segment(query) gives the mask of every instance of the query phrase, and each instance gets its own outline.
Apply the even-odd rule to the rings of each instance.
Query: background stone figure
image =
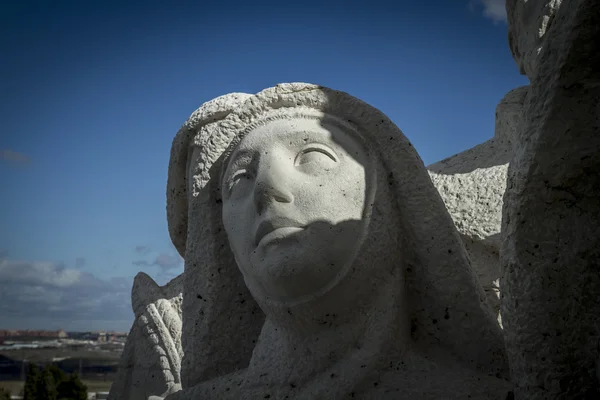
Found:
[[[520,141],[510,165],[503,213],[502,280],[502,316],[516,398],[529,400],[544,399],[583,399],[600,398],[597,364],[599,358],[600,322],[600,246],[598,229],[600,225],[600,41],[600,2],[594,0],[526,1],[508,0],[507,5],[511,49],[520,68],[532,80],[525,105],[524,122],[519,132]]]
[[[134,323],[129,333],[126,345],[121,356],[118,374],[110,389],[109,399],[146,399],[152,395],[162,394],[181,384],[180,375],[182,351],[181,342],[181,316],[182,286],[183,276],[179,276],[160,288],[148,275],[139,272],[135,278],[132,290],[132,304],[135,317]]]
[[[517,135],[522,121],[523,106],[528,90],[528,85],[509,91],[496,107],[495,133],[493,138],[470,149],[428,166],[427,168],[432,181],[438,190],[447,208],[464,243],[473,267],[486,294],[487,299],[501,323],[500,310],[500,260],[502,207],[504,194],[506,189],[506,175],[509,163],[520,140]]]
[[[399,219],[380,219],[368,236],[368,246],[361,247],[374,262],[373,276],[366,275],[357,257],[361,285],[352,292],[361,301],[360,293],[366,294],[364,299],[381,298],[375,289],[391,290],[386,307],[376,309],[389,316],[374,319],[390,334],[391,321],[405,321],[400,327],[410,330],[410,340],[392,336],[379,343],[386,346],[399,342],[410,349],[411,366],[404,365],[404,385],[394,387],[395,379],[381,384],[380,389],[364,391],[376,397],[387,393],[376,390],[403,390],[408,397],[429,389],[440,398],[463,398],[460,390],[471,392],[477,398],[502,398],[506,380],[484,377],[487,373],[505,376],[506,367],[500,330],[485,300],[453,224],[418,155],[396,126],[377,110],[344,93],[306,84],[285,84],[266,90],[251,98],[221,122],[202,128],[194,140],[191,169],[194,182],[189,186],[186,206],[190,222],[187,230],[185,275],[190,284],[184,291],[184,340],[199,344],[194,356],[198,363],[197,383],[183,384],[184,390],[168,398],[224,398],[234,381],[244,385],[246,397],[251,390],[273,390],[280,394],[337,397],[354,389],[367,390],[359,383],[373,373],[388,372],[391,366],[382,367],[382,359],[391,355],[385,351],[356,350],[365,359],[364,370],[350,359],[338,358],[356,351],[345,347],[327,364],[318,351],[308,358],[289,355],[288,359],[271,361],[282,368],[264,367],[265,358],[287,354],[278,327],[287,332],[296,317],[288,317],[288,312],[301,315],[317,302],[331,297],[328,291],[299,307],[275,306],[259,295],[261,307],[269,316],[259,337],[248,330],[231,329],[242,318],[246,324],[254,324],[264,318],[248,291],[238,286],[241,275],[229,248],[221,214],[223,200],[219,182],[227,146],[267,113],[298,112],[302,114],[332,115],[364,134],[377,151],[380,167],[376,186],[383,189],[377,194],[374,207],[379,213],[397,204]],[[323,343],[337,344],[344,336],[338,325],[346,318],[364,314],[359,307],[350,313],[341,295],[333,304],[345,312],[324,316],[331,331]],[[254,350],[248,369],[242,374],[186,389],[215,375],[225,376],[241,363],[234,347],[244,341]],[[309,364],[298,367],[306,373],[295,385],[282,376],[290,363]],[[384,285],[379,274],[397,274],[392,281],[406,279],[406,297],[395,290],[404,286]],[[196,326],[196,336],[185,338],[187,323]],[[400,242],[400,246],[387,243],[370,242],[375,237]],[[438,363],[436,372],[424,367],[428,359]],[[363,339],[367,348],[379,339],[367,335]],[[348,283],[334,285],[337,294],[343,294]],[[320,366],[331,373],[310,370]],[[226,329],[229,335],[220,335],[220,328]],[[228,364],[228,356],[238,357]],[[335,384],[330,380],[335,377],[341,377]]]

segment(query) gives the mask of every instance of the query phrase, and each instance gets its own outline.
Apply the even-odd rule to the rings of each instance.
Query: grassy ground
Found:
[[[120,353],[82,349],[54,348],[30,349],[6,350],[0,351],[0,355],[3,355],[14,360],[25,360],[42,363],[50,363],[54,357],[62,357],[71,358],[76,372],[79,365],[79,359],[82,359],[82,367],[93,366],[97,366],[116,365],[120,356]],[[82,382],[88,387],[88,392],[108,392],[114,378],[114,373],[108,373],[106,377],[102,374],[86,373],[84,369]],[[8,390],[14,395],[18,395],[24,386],[24,382],[19,380],[0,380],[0,387]],[[69,359],[62,362],[69,364]]]
[[[48,362],[57,357],[62,358],[83,358],[97,365],[117,363],[120,357],[120,353],[95,350],[81,349],[57,348],[42,348],[38,349],[26,349],[4,350],[0,351],[0,354],[5,356],[14,360],[28,360],[32,362]]]
[[[89,380],[83,380],[83,382],[87,387],[89,392],[108,392],[112,383],[112,382],[99,381]],[[24,383],[23,381],[0,381],[0,387],[10,391],[14,395],[18,395],[21,390],[23,389]]]

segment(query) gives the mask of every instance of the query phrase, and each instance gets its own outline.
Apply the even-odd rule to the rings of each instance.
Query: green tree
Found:
[[[58,393],[54,379],[54,377],[49,367],[45,367],[42,371],[37,381],[37,400],[58,400]]]
[[[67,380],[67,375],[55,364],[53,364],[47,367],[47,368],[53,377],[56,386],[58,387],[63,381]]]
[[[27,368],[27,373],[26,380],[24,385],[23,394],[23,400],[38,400],[38,390],[37,392],[38,385],[38,381],[41,376],[40,372],[36,365],[32,363],[30,363]]]
[[[87,400],[88,396],[87,386],[83,384],[83,383],[76,373],[74,373],[69,375],[66,379],[59,384],[58,389],[58,400]]]
[[[1,388],[0,389],[0,400],[10,400],[11,398],[11,393],[7,389]]]
[[[49,365],[40,371],[34,364],[29,364],[27,376],[23,392],[23,400],[87,400],[88,395],[86,387],[76,373],[66,375],[57,365]],[[5,400],[3,399],[0,394],[0,400]]]

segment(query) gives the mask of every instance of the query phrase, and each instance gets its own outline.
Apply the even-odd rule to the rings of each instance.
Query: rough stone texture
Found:
[[[480,281],[484,285],[489,304],[498,312],[498,254],[499,202],[503,193],[503,187],[499,188],[497,175],[505,173],[505,162],[510,152],[509,148],[514,139],[527,87],[510,91],[496,108],[496,131],[494,139],[465,152],[430,166],[430,175],[446,203],[458,229]],[[195,193],[191,186],[189,172],[191,160],[196,157],[190,148],[194,135],[198,134],[203,126],[214,123],[226,117],[233,108],[248,99],[250,95],[233,93],[206,103],[192,114],[178,133],[173,144],[168,187],[168,205],[167,210],[171,237],[180,254],[185,255],[187,238],[188,192]],[[153,334],[155,339],[145,351],[132,352],[136,342],[140,342],[139,327],[147,323],[145,317],[135,324],[127,344],[125,360],[129,360],[129,366],[123,367],[111,393],[112,398],[123,398],[123,393],[128,393],[126,398],[143,398],[148,394],[166,394],[180,389],[179,368],[169,372],[174,378],[156,379],[153,385],[146,385],[142,391],[139,385],[131,384],[132,380],[142,381],[160,365],[160,356],[165,352],[155,345],[158,340],[175,340],[180,342],[180,331],[174,332],[161,338],[159,329]],[[244,368],[249,363],[249,354],[244,358],[237,357],[237,364],[230,364],[225,370],[209,358],[198,359],[196,351],[188,351],[182,374],[188,387],[214,376],[224,375],[229,370]],[[156,298],[155,283],[148,277],[144,275],[137,278],[134,292],[139,304],[141,298]],[[188,348],[202,347],[207,342],[199,342],[194,336],[194,330],[199,330],[196,324],[186,324],[192,332],[188,336]],[[261,311],[253,309],[255,319],[246,331],[259,331],[265,320]],[[456,199],[462,194],[474,201],[466,206]],[[224,350],[212,348],[218,359]],[[197,286],[198,279],[191,277],[192,286]],[[176,307],[177,316],[181,318],[181,309]],[[236,346],[229,344],[227,351]],[[141,349],[144,345],[138,344],[136,348]],[[410,379],[416,382],[417,376]]]
[[[186,317],[183,321],[182,341],[184,353],[181,370],[182,385],[189,386],[206,379],[235,371],[249,362],[253,344],[245,341],[243,335],[257,336],[264,319],[256,305],[239,303],[232,307],[233,298],[247,295],[247,289],[240,274],[234,274],[224,267],[235,262],[226,258],[231,253],[223,251],[229,246],[225,238],[204,236],[200,241],[196,240],[208,227],[204,219],[212,219],[215,215],[208,215],[206,210],[194,209],[194,200],[199,194],[195,189],[194,171],[199,165],[192,165],[200,148],[192,145],[197,135],[202,136],[207,128],[226,117],[234,109],[252,96],[242,93],[233,93],[219,97],[204,104],[193,113],[176,135],[172,145],[167,184],[167,220],[172,240],[185,261],[184,274],[184,295],[182,311]],[[212,285],[211,276],[215,273],[230,274],[226,280],[227,284],[220,287]],[[214,258],[214,252],[225,252],[219,264],[205,265]],[[210,148],[214,144],[209,140],[205,147]],[[204,165],[204,161],[198,160],[200,166]]]
[[[175,207],[185,207],[189,220],[186,230],[183,339],[186,358],[193,357],[187,381],[182,372],[182,389],[167,399],[284,398],[407,398],[505,398],[508,384],[505,380],[485,375],[507,376],[501,332],[486,301],[453,223],[420,158],[399,129],[381,112],[346,94],[310,84],[280,84],[255,95],[220,122],[204,126],[194,138],[190,169],[190,182],[185,200],[170,203]],[[284,300],[260,292],[261,275],[245,268],[245,279],[238,269],[223,226],[222,210],[228,203],[221,190],[222,167],[244,135],[269,121],[281,119],[299,123],[307,118],[334,124],[350,135],[355,131],[364,139],[368,154],[378,154],[365,166],[367,187],[375,187],[372,215],[365,214],[368,230],[361,244],[346,251],[356,255],[350,268],[344,267],[331,285],[299,300]],[[293,182],[264,177],[273,187],[266,191],[278,202],[294,204],[275,184]],[[295,193],[294,201],[303,202],[303,191]],[[168,177],[183,173],[177,166]],[[244,284],[253,280],[260,284],[249,284],[253,297]],[[185,215],[179,210],[171,210],[168,215]],[[191,154],[183,148],[171,154]],[[321,274],[323,266],[313,266],[316,274]],[[363,220],[348,223],[362,225]]]
[[[192,149],[190,145],[194,137],[205,125],[217,122],[227,116],[231,110],[249,98],[251,94],[239,93],[230,93],[216,98],[201,105],[186,121],[177,133],[173,141],[170,158],[167,187],[167,217],[169,232],[173,243],[181,256],[185,258],[188,227],[188,198],[190,183],[189,171]]]
[[[508,35],[509,45],[514,58],[518,65],[521,74],[527,75],[530,79],[534,79],[537,73],[539,55],[547,41],[547,33],[554,21],[556,13],[561,4],[562,0],[507,0],[506,4],[509,23]]]
[[[506,188],[506,175],[508,164],[513,154],[513,146],[519,142],[518,127],[522,122],[523,105],[528,91],[528,85],[508,92],[497,106],[495,133],[493,138],[475,147],[428,166],[429,174],[440,194],[463,240],[473,266],[485,291],[489,303],[500,319],[499,285],[500,271],[499,254],[503,196]]]
[[[597,364],[599,355],[600,325],[600,173],[600,9],[600,2],[593,0],[563,0],[544,36],[544,45],[533,66],[525,68],[532,81],[525,107],[525,122],[522,129],[522,140],[510,165],[503,213],[502,284],[502,310],[504,329],[516,399],[600,399]],[[518,17],[524,2],[508,1],[509,28],[518,41],[537,34],[539,14],[528,24]],[[530,1],[531,7],[548,2]]]
[[[147,275],[143,273],[138,273],[134,280],[132,291],[132,304],[135,317],[135,321],[131,329],[123,352],[120,361],[118,374],[110,389],[109,400],[145,400],[152,395],[161,395],[180,385],[180,375],[182,351],[181,340],[181,309],[183,282],[183,276],[177,277],[164,286],[160,287]]]

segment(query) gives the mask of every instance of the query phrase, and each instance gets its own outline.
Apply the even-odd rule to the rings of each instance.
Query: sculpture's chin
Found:
[[[303,242],[298,242],[293,245],[287,243],[273,244],[266,246],[259,246],[251,258],[252,279],[257,283],[262,293],[255,293],[255,295],[265,296],[272,300],[287,302],[292,302],[315,296],[325,287],[331,284],[339,275],[345,262],[341,262],[341,257],[335,257],[331,254],[320,249],[313,249],[303,246]]]
[[[336,224],[326,223],[314,223],[304,228],[284,229],[265,236],[251,254],[247,263],[242,269],[249,287],[255,297],[284,302],[288,304],[307,301],[319,296],[332,287],[344,277],[347,272],[348,266],[352,264],[360,247],[362,234],[366,228],[362,220],[351,220]]]

